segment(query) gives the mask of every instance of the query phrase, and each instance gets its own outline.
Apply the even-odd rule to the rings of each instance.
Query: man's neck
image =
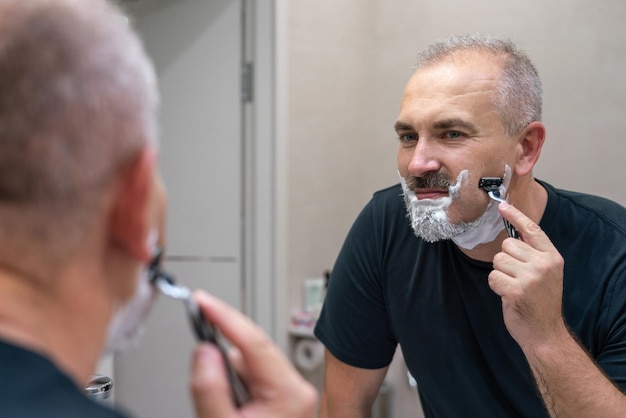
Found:
[[[504,228],[496,238],[496,239],[490,242],[484,244],[480,244],[470,250],[458,246],[459,250],[465,254],[465,255],[474,260],[486,262],[492,262],[495,255],[501,250],[501,246],[502,242],[507,236]]]
[[[57,288],[50,289],[44,284],[33,282],[4,270],[0,270],[0,339],[40,354],[49,359],[68,375],[80,386],[88,381],[95,368],[100,355],[99,350],[103,342],[98,339],[97,329],[101,329],[103,325],[89,322],[100,322],[98,318],[90,318],[85,313],[84,304],[88,299],[77,289],[72,295]],[[61,284],[61,288],[67,287]]]

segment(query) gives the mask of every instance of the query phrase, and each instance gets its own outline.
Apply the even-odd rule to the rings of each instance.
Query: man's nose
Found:
[[[435,143],[425,138],[420,138],[413,150],[413,153],[409,162],[408,170],[411,175],[417,177],[421,177],[428,173],[440,171],[441,165],[437,155]]]

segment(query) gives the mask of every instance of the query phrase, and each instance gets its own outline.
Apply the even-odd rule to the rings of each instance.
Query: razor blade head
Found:
[[[478,187],[483,189],[486,191],[490,191],[496,189],[498,189],[503,183],[503,178],[497,177],[483,177],[479,179],[479,182]]]
[[[493,200],[499,203],[507,202],[505,201],[507,200],[501,197],[499,188],[503,183],[503,178],[497,177],[484,177],[479,179],[478,187],[486,191],[489,197]],[[517,230],[513,226],[510,222],[503,218],[505,228],[509,237],[519,239],[519,234]]]

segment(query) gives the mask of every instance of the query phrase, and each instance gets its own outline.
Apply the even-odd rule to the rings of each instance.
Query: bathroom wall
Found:
[[[300,307],[302,279],[319,276],[332,266],[345,236],[353,220],[374,191],[397,182],[395,155],[397,142],[392,127],[398,112],[403,87],[410,75],[415,53],[425,45],[453,33],[486,32],[511,39],[528,52],[538,68],[544,84],[544,121],[547,128],[547,140],[535,174],[559,187],[600,194],[626,205],[623,166],[626,144],[622,137],[626,129],[626,27],[626,3],[621,0],[528,0],[524,2],[493,0],[470,2],[459,0],[395,0],[300,0],[289,2],[287,15],[288,123],[285,147],[287,151],[287,199],[288,205],[286,258],[291,310]],[[397,388],[393,410],[396,417],[414,416],[415,399],[407,395],[404,371],[400,365],[395,365],[390,381]]]

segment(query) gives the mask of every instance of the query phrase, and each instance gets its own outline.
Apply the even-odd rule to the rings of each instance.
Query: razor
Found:
[[[497,177],[484,177],[479,180],[478,187],[486,191],[490,198],[498,203],[507,202],[501,195],[499,189],[503,182],[503,178]],[[508,236],[516,239],[520,238],[518,232],[508,220],[503,219],[504,225],[507,232]]]
[[[173,276],[160,269],[160,260],[162,256],[162,251],[158,248],[155,256],[149,267],[150,280],[154,287],[162,294],[170,298],[182,301],[184,305],[194,333],[198,341],[213,343],[218,349],[223,359],[225,365],[227,377],[230,384],[232,398],[237,407],[241,407],[250,400],[250,396],[245,385],[236,372],[227,355],[227,350],[216,327],[204,316],[197,303],[193,300],[191,290],[184,286],[177,284]]]

